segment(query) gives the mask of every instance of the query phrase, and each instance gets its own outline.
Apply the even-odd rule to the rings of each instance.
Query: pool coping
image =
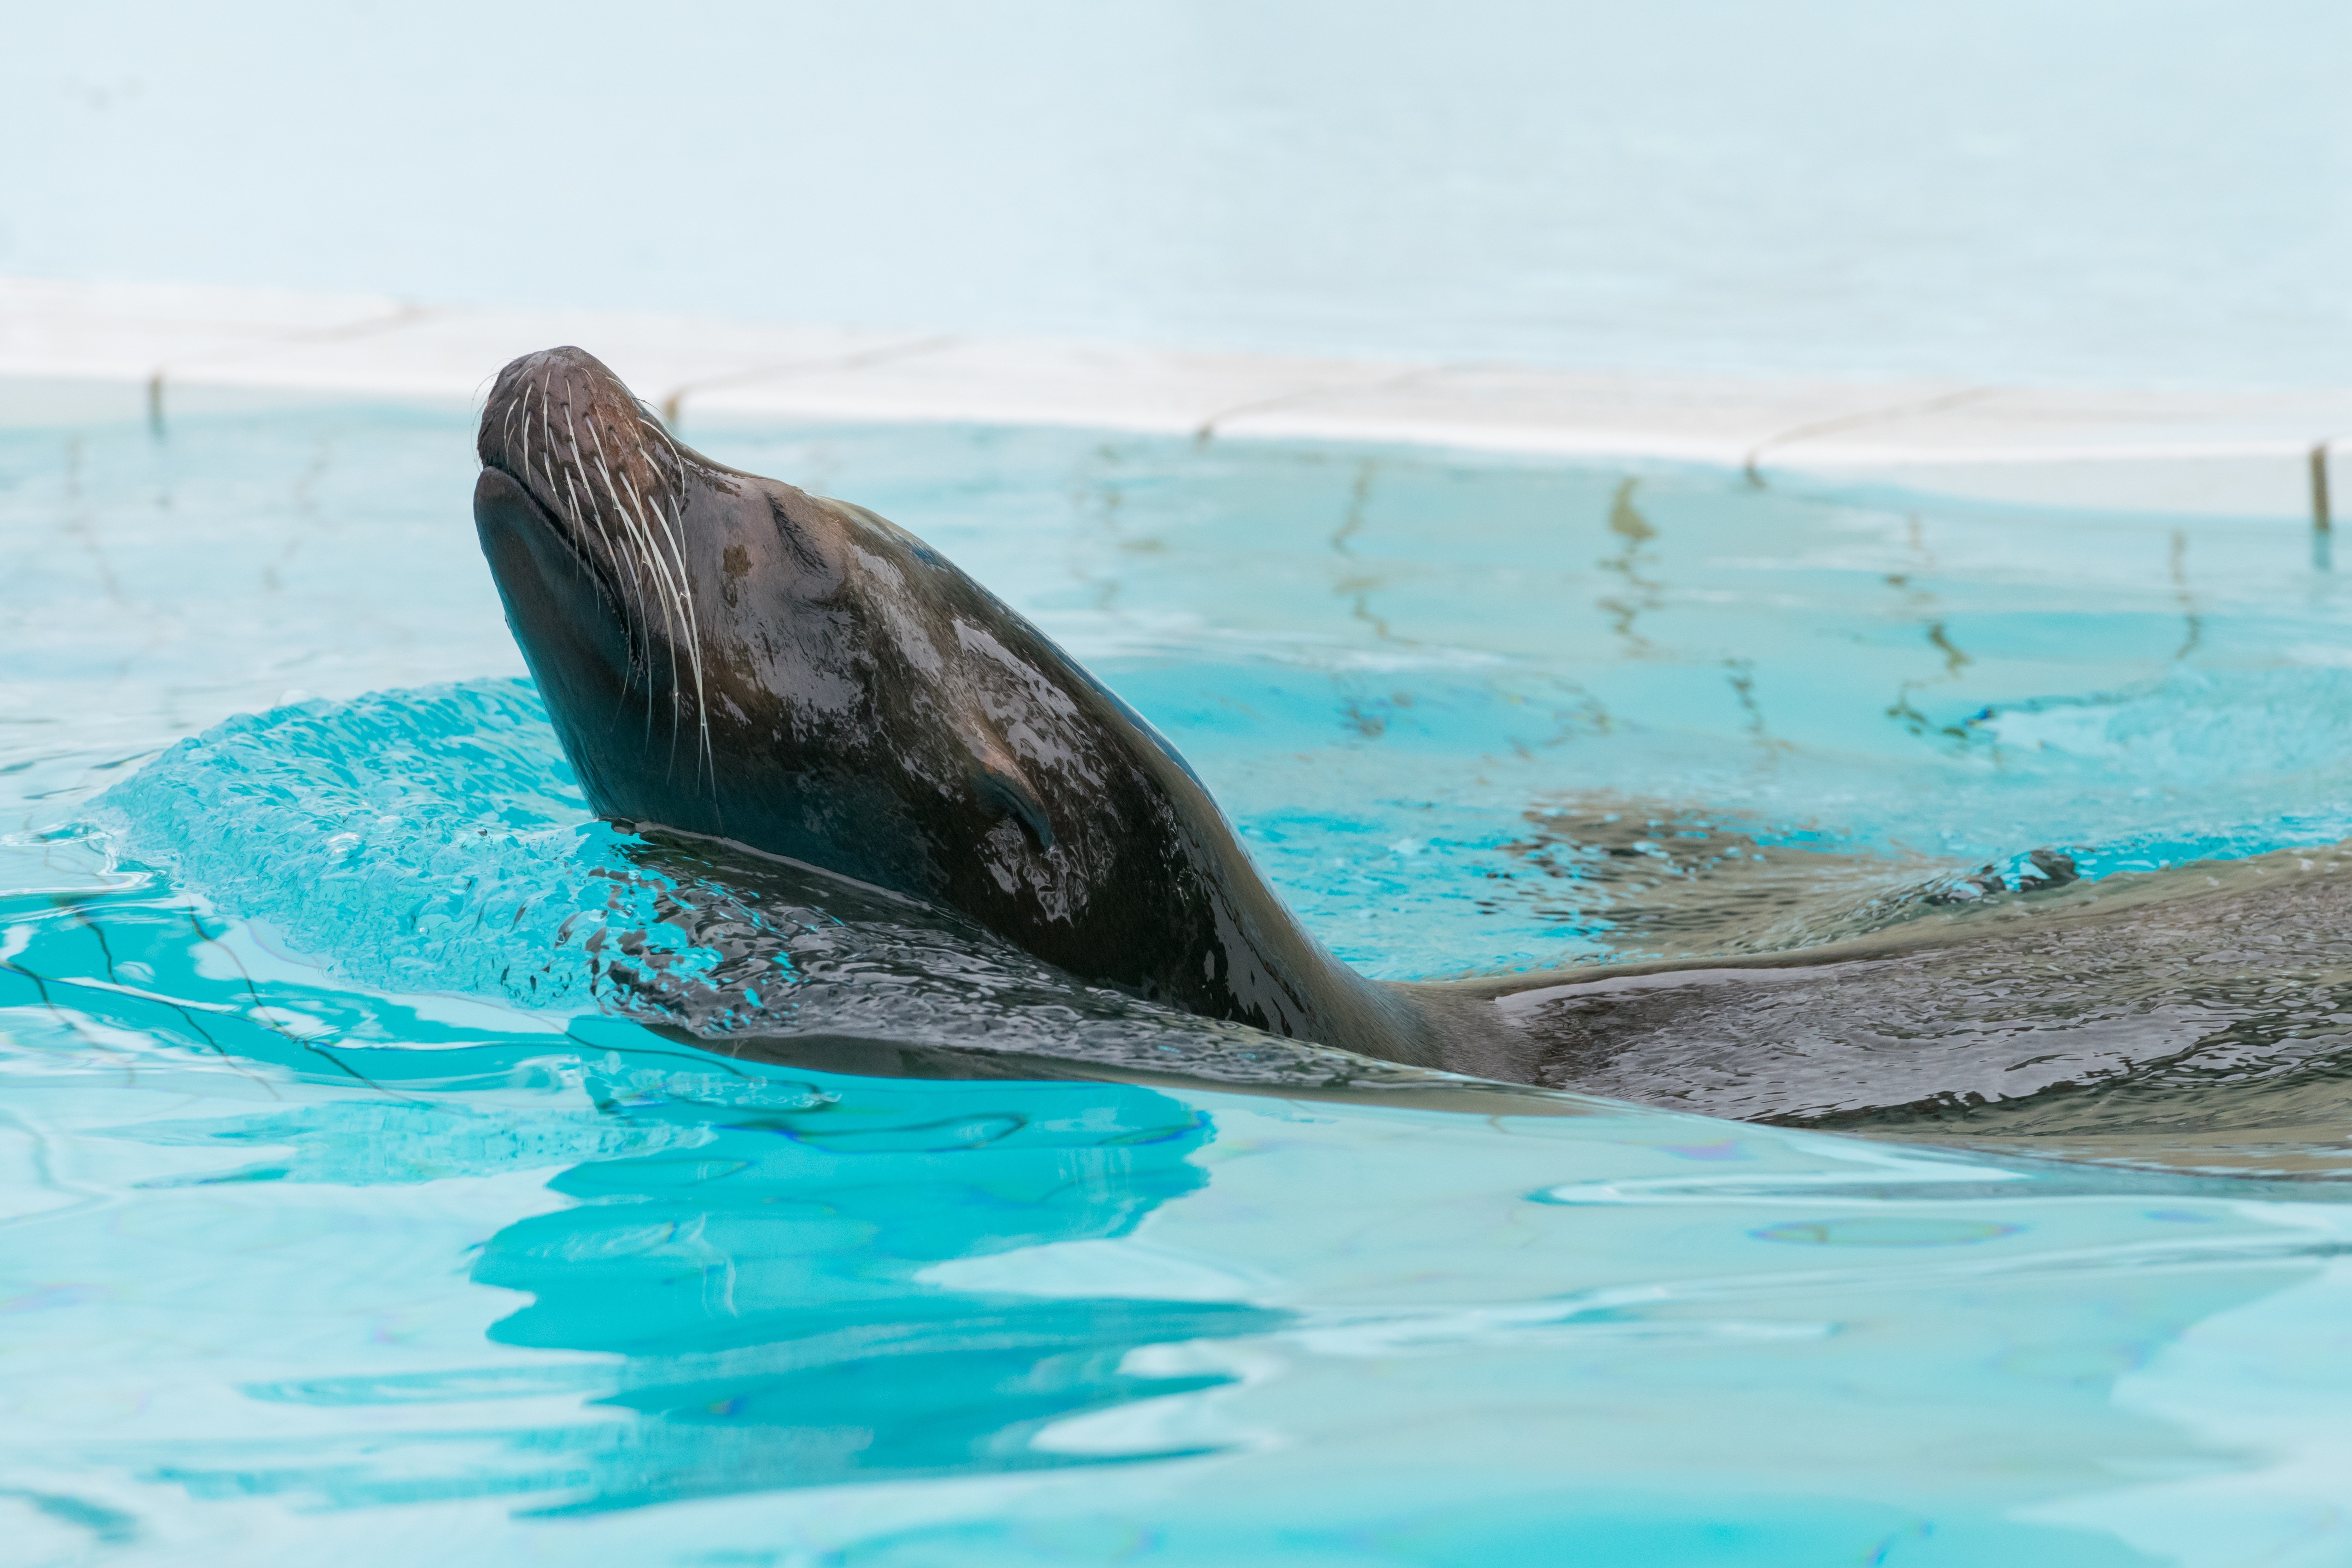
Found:
[[[1639,374],[1480,363],[1415,363],[1188,352],[1128,344],[875,331],[647,313],[443,308],[379,296],[0,277],[0,382],[82,384],[104,403],[162,423],[178,398],[200,390],[354,395],[428,403],[475,403],[508,358],[565,341],[596,352],[674,422],[799,420],[1047,426],[1192,437],[1416,446],[1499,454],[1665,461],[1735,468],[1753,481],[1901,489],[1977,500],[2121,511],[2294,521],[2327,531],[2352,436],[2352,387],[2252,392]]]

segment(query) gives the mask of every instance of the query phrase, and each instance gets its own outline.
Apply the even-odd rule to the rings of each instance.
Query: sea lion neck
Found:
[[[483,414],[476,521],[512,626],[592,807],[602,816],[731,840],[949,909],[1087,983],[1279,1035],[1412,1058],[1413,1008],[1337,963],[1265,885],[1199,779],[1163,736],[1038,628],[915,534],[862,508],[719,465],[675,439],[605,365],[568,347],[525,356],[502,371]]]

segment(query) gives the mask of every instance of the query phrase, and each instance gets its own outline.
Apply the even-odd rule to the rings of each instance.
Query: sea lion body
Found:
[[[518,359],[498,377],[481,423],[475,519],[509,620],[590,802],[599,815],[721,837],[951,909],[1081,979],[1274,1033],[1425,1066],[1471,1060],[1507,1076],[1513,1064],[1477,1045],[1507,1043],[1510,1031],[1478,1006],[1417,1004],[1408,992],[1358,977],[1303,930],[1257,874],[1214,803],[1168,742],[1037,629],[912,534],[864,510],[719,465],[677,442],[600,362],[562,347]]]
[[[593,808],[604,816],[719,837],[953,910],[1082,981],[1306,1042],[1480,1077],[1616,1094],[1758,1120],[1853,1119],[1881,1109],[1923,1113],[2130,1070],[2157,1048],[2179,1058],[2218,1031],[2259,1027],[2272,993],[2314,987],[2352,1007],[2349,959],[2299,955],[2290,921],[2351,921],[2352,871],[2253,861],[2230,878],[2136,894],[2129,878],[1922,915],[1852,942],[1790,953],[1412,984],[1376,983],[1350,972],[1303,929],[1260,877],[1213,800],[1165,740],[1034,627],[919,539],[870,512],[717,464],[677,442],[599,362],[564,347],[518,359],[498,377],[480,426],[477,526],[512,626]],[[2245,973],[2183,1012],[2164,980],[2200,948],[2229,947],[2257,925],[2271,934]]]

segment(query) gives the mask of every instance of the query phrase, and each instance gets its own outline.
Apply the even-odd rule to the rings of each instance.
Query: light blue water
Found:
[[[889,1079],[730,1061],[646,1028],[715,995],[772,1030],[1065,1051],[1181,1026],[1064,995],[1014,961],[890,924],[818,887],[747,887],[588,821],[503,629],[470,536],[467,423],[458,416],[312,406],[188,415],[160,443],[135,426],[24,426],[0,433],[0,1499],[11,1561],[836,1563],[2325,1563],[2345,1558],[2352,1219],[2334,1182],[2232,1180],[1865,1142],[1559,1097],[1452,1110],[1396,1098],[1286,1099],[1213,1088]],[[1416,975],[1794,939],[1698,922],[1747,873],[1675,859],[1675,835],[1705,823],[1820,921],[2051,844],[2101,871],[2335,841],[2352,832],[2347,603],[2294,528],[2011,513],[1746,489],[1733,477],[984,431],[688,430],[716,456],[866,502],[923,532],[1060,637],[1183,746],[1309,924],[1371,972]]]

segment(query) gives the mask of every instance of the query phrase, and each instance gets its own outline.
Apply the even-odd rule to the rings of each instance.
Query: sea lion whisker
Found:
[[[637,661],[633,644],[638,635],[629,618],[627,601],[623,595],[618,572],[612,572],[610,586],[604,576],[593,577],[600,597],[611,605],[632,645],[631,658],[624,668],[614,710],[607,724],[617,721]],[[582,505],[573,484],[572,467],[563,468],[563,485],[572,512],[593,525],[598,537],[603,541],[607,559],[625,558],[604,524],[600,510]],[[634,583],[634,566],[629,569]]]
[[[525,419],[523,425],[521,450],[523,474],[528,478],[530,467],[530,422],[529,418],[528,401],[531,384],[526,382],[521,394],[524,404]]]
[[[698,776],[706,761],[709,763],[709,780],[715,803],[717,774],[708,721],[708,708],[698,615],[690,577],[687,577],[684,603],[688,623],[688,646],[691,668],[697,689],[697,711],[700,752],[697,760]],[[675,498],[671,499],[671,510],[664,520],[673,531],[673,539],[683,536],[684,519]],[[648,498],[656,514],[661,516],[659,498]],[[685,569],[681,552],[679,563],[682,574]]]
[[[551,402],[546,375],[541,382],[541,415],[548,448],[543,462],[549,472],[550,500],[554,501],[555,475],[562,474],[567,511],[559,514],[581,539],[579,555],[585,555],[585,535],[591,523],[604,544],[608,557],[617,559],[629,573],[631,588],[635,588],[635,570],[627,552],[617,548],[598,508],[582,505],[572,481],[572,469],[578,468],[585,478],[576,437],[576,426],[567,396],[566,423],[571,455],[569,464],[561,461],[551,421]],[[632,641],[632,656],[623,673],[621,699],[624,700],[637,660],[634,646],[637,635],[630,626],[625,603],[616,599],[614,607],[621,611],[624,629]],[[600,595],[606,592],[602,581],[598,582]]]
[[[545,500],[549,511],[561,523],[576,526],[575,520],[562,515],[553,489],[556,470],[553,431],[546,415],[551,403],[544,376],[539,384],[541,425],[546,436],[545,450],[541,453],[536,467],[546,473],[548,481]],[[536,479],[530,447],[530,395],[533,384],[526,380],[509,405],[504,431],[510,444],[513,416],[519,411],[523,415],[520,472],[520,476],[529,487]],[[582,557],[583,552],[575,543],[572,554],[575,573],[583,574],[588,570]],[[567,542],[573,542],[567,531]]]
[[[641,444],[638,451],[651,471],[661,473],[657,454],[666,454],[669,460],[668,473],[661,475],[671,491],[669,511],[662,512],[659,498],[649,490],[646,502],[663,521],[674,552],[683,589],[682,605],[688,623],[689,660],[697,689],[697,715],[700,752],[697,760],[698,776],[707,762],[714,803],[717,798],[717,768],[708,720],[707,690],[701,657],[698,615],[692,590],[692,579],[684,561],[682,543],[684,533],[683,507],[687,479],[687,466],[683,452],[672,435],[640,402],[637,406],[638,424],[655,440],[652,451]]]
[[[596,466],[625,526],[629,527],[645,561],[649,577],[658,578],[659,597],[664,610],[665,628],[668,635],[674,684],[676,679],[676,631],[667,594],[672,591],[666,569],[654,552],[649,532],[642,520],[628,510],[621,500],[619,489],[611,473],[595,423],[592,419],[590,435],[596,452]],[[651,740],[652,708],[649,702],[646,716],[646,737]],[[652,676],[648,647],[647,682],[650,695]],[[650,616],[646,617],[646,637],[651,637]]]
[[[643,538],[640,525],[620,503],[617,489],[600,458],[597,467],[604,480],[627,545],[621,552],[629,563],[638,588],[635,636],[633,644],[633,664],[641,659],[648,699],[654,694],[654,668],[651,643],[654,629],[646,599],[661,597],[661,585],[655,578],[649,547]],[[651,737],[652,710],[649,702],[646,716],[646,736]]]
[[[676,521],[659,507],[657,495],[650,486],[641,498],[624,468],[622,482],[628,487],[631,502],[660,524],[660,540],[667,544],[670,553],[666,564],[675,564],[679,617],[687,624],[690,639],[697,629],[693,612],[691,579],[684,557],[682,544],[682,521]],[[641,444],[635,452],[650,469],[655,466],[651,457]],[[651,522],[646,524],[649,537],[653,531]]]
[[[641,428],[653,438],[654,446],[651,451],[641,446],[640,451],[646,458],[649,467],[660,471],[674,495],[682,502],[686,490],[687,466],[683,452],[673,436],[640,405],[638,417]],[[667,467],[665,471],[659,458],[667,456]]]
[[[695,629],[691,574],[688,570],[683,550],[684,528],[682,515],[674,508],[667,513],[661,509],[659,494],[649,485],[641,504],[662,524],[663,536],[667,541],[677,574],[682,611],[686,616],[690,631]],[[637,453],[650,469],[658,472],[652,456],[641,445]],[[632,486],[632,499],[637,499]]]
[[[631,630],[632,655],[630,669],[635,668],[637,644],[650,641],[649,617],[645,614],[643,586],[633,552],[617,547],[604,524],[601,506],[596,506],[593,514],[609,552],[619,560],[628,574],[630,594],[636,603],[634,626],[625,615],[625,626]],[[589,487],[586,465],[571,410],[567,406],[567,426],[574,459],[580,468],[583,487],[587,487],[592,506],[595,505],[593,487]],[[648,694],[651,689],[649,647],[646,652]]]
[[[680,700],[677,668],[676,632],[679,624],[688,620],[684,605],[686,589],[683,556],[677,552],[665,518],[660,539],[656,539],[653,524],[646,516],[648,508],[624,468],[618,481],[626,490],[631,514],[639,524],[652,566],[659,575],[664,595],[665,625],[671,633],[670,658],[673,680],[673,715],[675,730]],[[659,547],[665,541],[672,545],[672,556],[663,556]]]
[[[667,453],[669,458],[671,481],[682,493],[685,481],[686,464],[683,453],[674,437],[666,428],[641,414],[640,423],[655,438],[659,448]]]
[[[637,411],[639,426],[656,443],[650,447],[641,440],[635,451],[650,475],[662,480],[662,488],[670,490],[668,510],[664,510],[662,493],[650,484],[640,503],[661,523],[662,536],[669,545],[679,587],[678,608],[688,628],[687,647],[690,671],[696,683],[698,748],[696,760],[698,779],[702,776],[706,759],[710,766],[710,784],[716,799],[716,763],[709,731],[706,685],[701,657],[699,622],[691,574],[685,560],[683,547],[685,527],[681,504],[686,480],[685,462],[675,442],[640,405]],[[674,697],[674,710],[682,704],[682,687]],[[661,459],[668,458],[667,471]],[[632,499],[638,499],[632,485]]]
[[[650,542],[654,531],[652,523],[644,520],[647,509],[662,522],[662,535],[671,546],[677,571],[674,579],[669,573],[670,563],[656,553],[655,560],[667,583],[672,599],[677,607],[677,621],[687,625],[691,635],[683,554],[666,518],[662,518],[657,509],[646,508],[624,467],[620,483],[626,488],[631,506],[635,509]],[[674,628],[668,643],[673,689],[672,698],[673,718],[671,761],[673,766],[683,699],[678,668],[677,638]],[[670,604],[666,600],[666,625]]]
[[[569,514],[575,519],[586,520],[576,524],[584,531],[589,523],[593,523],[598,536],[603,540],[608,555],[614,555],[618,553],[601,517],[581,505],[573,484],[572,468],[567,466],[561,470]]]
[[[555,487],[559,468],[545,377],[541,381],[541,422],[545,442],[540,463],[547,477],[547,494],[551,510],[556,500]],[[572,553],[575,575],[584,577],[588,572],[584,548],[575,548]],[[568,527],[568,534],[577,534],[584,531],[578,519],[566,514],[559,514]],[[529,464],[526,458],[526,478],[529,474]],[[526,418],[526,436],[530,425]]]

